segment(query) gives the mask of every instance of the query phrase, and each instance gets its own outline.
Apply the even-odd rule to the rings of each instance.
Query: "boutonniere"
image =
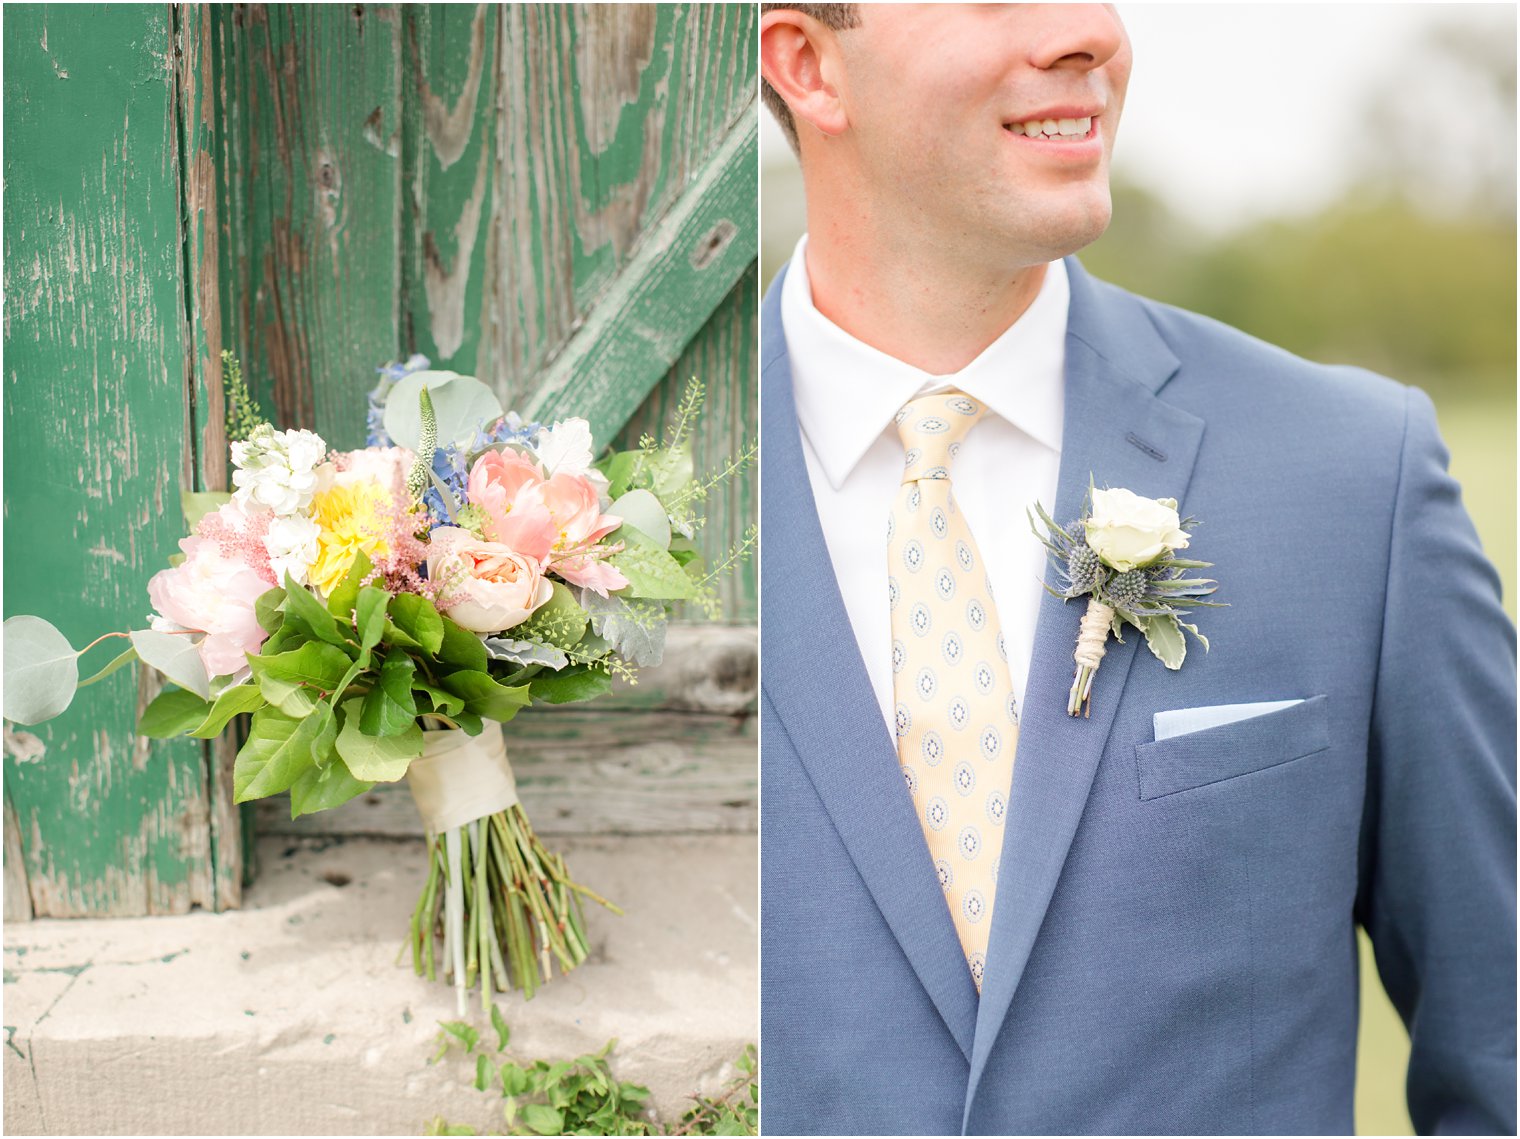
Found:
[[[1046,589],[1066,601],[1087,595],[1089,602],[1081,621],[1074,659],[1077,667],[1068,702],[1069,715],[1089,714],[1092,683],[1110,634],[1122,644],[1122,630],[1126,622],[1142,632],[1151,651],[1170,670],[1180,669],[1186,654],[1184,628],[1208,650],[1208,641],[1195,626],[1181,619],[1194,607],[1220,607],[1203,599],[1218,587],[1213,580],[1187,576],[1188,571],[1207,568],[1213,563],[1176,557],[1176,551],[1189,547],[1189,533],[1199,522],[1193,518],[1179,518],[1176,500],[1143,498],[1124,488],[1090,489],[1080,518],[1062,529],[1036,502],[1035,509],[1046,532],[1042,534],[1032,515],[1030,522],[1066,584],[1065,590]]]

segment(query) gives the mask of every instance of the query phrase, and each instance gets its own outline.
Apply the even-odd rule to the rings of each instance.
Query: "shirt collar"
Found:
[[[963,369],[949,376],[935,376],[887,355],[843,331],[814,307],[806,265],[806,234],[794,250],[783,286],[781,307],[800,425],[831,484],[837,491],[875,441],[888,429],[897,410],[916,395],[947,387],[959,388],[1051,451],[1059,453],[1062,433],[1065,336],[1070,294],[1064,262],[1050,262],[1039,295],[1020,318]]]

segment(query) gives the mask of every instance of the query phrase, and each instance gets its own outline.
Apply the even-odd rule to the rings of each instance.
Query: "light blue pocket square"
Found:
[[[1220,705],[1164,711],[1153,714],[1154,740],[1159,741],[1271,713],[1302,703],[1302,698],[1281,701]]]

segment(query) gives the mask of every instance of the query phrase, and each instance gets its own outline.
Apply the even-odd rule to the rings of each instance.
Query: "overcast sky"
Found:
[[[1134,49],[1135,65],[1115,153],[1116,172],[1163,195],[1173,206],[1209,228],[1222,229],[1260,217],[1310,209],[1334,197],[1352,174],[1345,112],[1398,61],[1417,52],[1420,38],[1436,21],[1471,20],[1514,43],[1516,10],[1512,4],[1119,4]],[[1459,114],[1448,79],[1418,71],[1410,75],[1407,98],[1431,106],[1431,140],[1437,141],[1444,116]],[[769,115],[761,115],[765,160],[791,159],[784,140]]]

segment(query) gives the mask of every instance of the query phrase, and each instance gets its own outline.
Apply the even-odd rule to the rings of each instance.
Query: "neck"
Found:
[[[814,305],[820,313],[858,340],[932,375],[950,375],[964,368],[1020,318],[1040,292],[1046,272],[1046,263],[1007,267],[979,264],[945,256],[943,249],[921,249],[898,232],[891,241],[874,241],[845,226],[827,224],[809,231],[806,260]]]

